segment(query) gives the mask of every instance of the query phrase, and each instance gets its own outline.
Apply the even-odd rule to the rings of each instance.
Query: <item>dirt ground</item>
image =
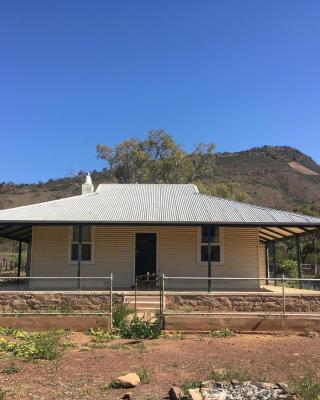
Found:
[[[122,373],[135,372],[144,368],[150,373],[150,383],[140,385],[131,391],[137,400],[157,400],[166,396],[169,388],[175,384],[180,384],[186,379],[196,379],[203,380],[209,377],[212,367],[221,367],[246,371],[254,378],[262,380],[293,383],[309,371],[320,374],[320,336],[311,338],[294,335],[238,335],[228,338],[217,338],[195,335],[182,340],[161,338],[154,340],[134,341],[117,339],[104,344],[104,348],[93,349],[88,346],[90,338],[82,333],[73,333],[71,337],[78,347],[65,351],[59,360],[30,362],[14,360],[14,365],[19,368],[17,373],[8,375],[0,372],[0,388],[8,391],[4,399],[93,399],[120,399],[127,390],[106,389],[102,387]],[[2,359],[0,363],[0,371],[12,364],[12,360]]]

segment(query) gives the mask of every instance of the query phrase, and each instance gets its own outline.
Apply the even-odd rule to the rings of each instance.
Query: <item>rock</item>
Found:
[[[136,386],[140,383],[140,379],[138,375],[134,373],[128,373],[128,374],[121,376],[118,377],[117,380],[122,388],[132,388]]]
[[[189,389],[188,393],[191,400],[203,400],[203,398],[200,392],[199,388],[194,388],[196,389]]]
[[[131,392],[127,392],[129,393],[125,393],[122,398],[122,400],[131,400],[133,399],[132,394]]]
[[[257,382],[257,387],[259,387],[263,389],[271,390],[275,388],[275,385],[273,383],[267,382]]]
[[[183,398],[184,397],[184,393],[182,389],[181,388],[177,386],[173,386],[169,391],[169,399],[172,400],[179,400]]]
[[[234,386],[241,384],[240,383],[240,381],[238,380],[231,380],[231,384]]]
[[[288,384],[281,382],[277,382],[277,386],[284,391],[284,392],[289,393],[289,388]]]

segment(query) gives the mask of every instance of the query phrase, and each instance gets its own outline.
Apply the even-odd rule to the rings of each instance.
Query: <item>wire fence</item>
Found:
[[[170,277],[162,275],[163,282],[162,287],[164,300],[162,311],[163,315],[168,314],[248,314],[284,316],[289,315],[320,315],[320,279],[310,279],[276,278],[270,279],[262,278],[218,278],[196,277]]]
[[[108,277],[21,277],[17,278],[9,277],[0,277],[0,315],[62,315],[112,315],[113,289],[113,277],[112,274]]]
[[[75,290],[88,291],[105,291],[110,289],[112,282],[112,277],[0,277],[0,292],[3,291],[71,291]]]
[[[283,317],[291,315],[320,316],[320,279],[298,279],[282,277],[269,279],[265,278],[231,278],[185,277],[147,275],[136,278],[135,295],[135,308],[138,313],[137,297],[142,295],[140,303],[148,303],[147,295],[153,295],[152,303],[156,302],[153,297],[159,296],[159,303],[160,315],[173,314],[245,314],[269,316],[275,315]],[[100,314],[112,316],[113,288],[113,278],[112,274],[108,277],[0,277],[0,315],[33,314],[73,314],[77,315]]]

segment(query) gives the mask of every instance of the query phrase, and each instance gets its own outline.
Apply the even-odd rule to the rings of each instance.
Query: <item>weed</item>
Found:
[[[212,373],[212,374],[211,378],[217,381],[226,381],[237,380],[240,382],[254,380],[251,374],[244,370],[240,370],[228,369],[220,373]]]
[[[117,338],[117,335],[114,334],[106,330],[104,330],[100,328],[91,328],[85,333],[93,338],[91,340],[95,342],[107,342]]]
[[[64,341],[60,344],[61,348],[66,349],[70,349],[75,348],[77,347],[75,343],[70,339],[68,339]]]
[[[139,376],[141,383],[145,384],[149,384],[151,380],[151,376],[150,373],[147,368],[142,368],[137,371],[137,375]]]
[[[316,400],[320,398],[320,383],[316,381],[316,379],[314,375],[310,372],[304,376],[297,384],[295,388],[295,392],[299,394],[304,400]]]
[[[189,313],[193,312],[193,307],[190,305],[184,305],[181,310],[182,312]]]
[[[40,359],[53,360],[57,358],[60,354],[60,336],[55,332],[44,332],[34,336],[32,339],[22,343],[19,343],[16,348],[14,353],[18,357],[31,360],[32,359]]]
[[[109,383],[101,386],[102,391],[103,390],[114,389],[118,389],[122,386],[120,384],[117,380],[113,380]]]
[[[52,360],[57,358],[60,353],[60,341],[61,331],[37,332],[28,333],[24,331],[9,330],[6,334],[21,340],[17,342],[11,341],[0,337],[0,350],[14,356],[28,360],[35,359],[45,359]]]
[[[187,336],[179,332],[164,332],[162,333],[161,333],[160,337],[164,339],[173,340],[183,340],[187,338]]]
[[[161,333],[160,321],[158,320],[154,323],[144,319],[137,316],[134,316],[132,320],[129,323],[123,322],[120,325],[120,334],[123,338],[132,339],[154,339],[159,337]]]
[[[179,362],[175,361],[170,363],[169,362],[168,366],[175,369],[179,367]]]
[[[6,395],[7,391],[4,390],[0,388],[0,400],[4,400]]]
[[[110,349],[118,349],[130,351],[133,350],[137,350],[142,353],[148,352],[147,351],[145,344],[142,342],[131,342],[129,343],[122,343],[114,344],[110,346]]]
[[[221,328],[223,329],[215,330],[214,330],[210,332],[210,336],[213,337],[224,338],[231,337],[235,336],[235,333],[231,330],[227,328]]]
[[[184,393],[188,393],[189,389],[201,388],[202,386],[201,381],[191,380],[187,379],[183,381],[181,387]]]
[[[310,338],[317,337],[318,335],[318,333],[314,330],[312,328],[308,328],[308,326],[301,335],[305,337]]]
[[[115,328],[119,328],[122,323],[126,321],[127,316],[134,313],[134,309],[128,304],[123,302],[121,303],[115,303],[113,306],[112,315],[113,325]]]
[[[13,335],[17,332],[14,328],[10,328],[0,327],[0,335],[7,336],[15,336]]]
[[[17,373],[18,371],[19,373],[19,368],[14,365],[14,363],[11,364],[3,369],[2,370],[1,372],[4,374],[8,374],[8,375]]]

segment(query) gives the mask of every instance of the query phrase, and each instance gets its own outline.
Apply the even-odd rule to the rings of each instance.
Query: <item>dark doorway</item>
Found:
[[[138,276],[150,274],[156,274],[157,254],[156,247],[157,249],[157,235],[154,233],[136,233],[135,248],[135,275]]]

